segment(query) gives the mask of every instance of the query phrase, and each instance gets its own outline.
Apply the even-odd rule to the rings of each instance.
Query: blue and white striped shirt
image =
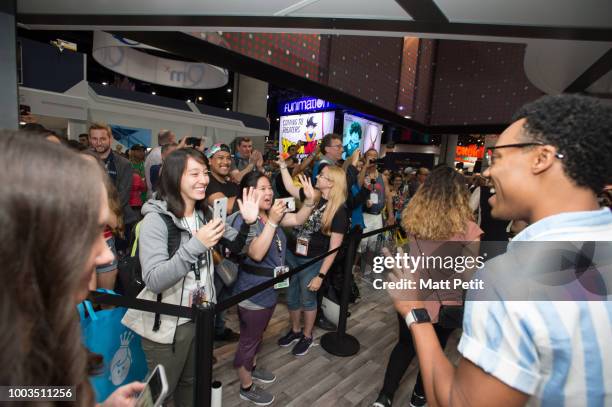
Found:
[[[567,406],[612,406],[612,295],[608,294],[608,301],[573,302],[567,301],[466,301],[462,335],[458,350],[464,357],[506,384],[531,396],[527,405],[560,407]],[[612,241],[612,214],[608,208],[595,211],[563,213],[545,218],[531,225],[518,234],[513,241]]]

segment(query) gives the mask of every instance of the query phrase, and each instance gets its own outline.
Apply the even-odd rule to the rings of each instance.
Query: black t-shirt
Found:
[[[310,216],[304,224],[295,233],[296,237],[301,234],[309,236],[309,241],[307,257],[313,258],[323,254],[329,251],[330,237],[323,234],[321,230],[321,218],[325,209],[323,206],[327,205],[327,200],[321,198]],[[348,214],[344,203],[336,212],[331,225],[331,232],[346,234],[348,231],[349,223]],[[294,255],[297,247],[293,243],[290,247]]]
[[[220,193],[229,199],[233,197],[238,197],[239,193],[239,186],[235,183],[230,181],[223,183],[220,182],[211,174],[209,178],[210,180],[206,190],[205,200],[208,201],[210,196],[216,193]],[[235,202],[232,211],[232,213],[237,206],[237,203]]]

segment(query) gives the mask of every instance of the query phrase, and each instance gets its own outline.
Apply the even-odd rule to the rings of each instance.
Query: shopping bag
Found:
[[[85,346],[92,352],[103,356],[104,370],[98,375],[90,377],[90,381],[95,391],[97,403],[101,403],[114,391],[119,387],[134,381],[142,381],[147,373],[147,366],[145,356],[141,346],[141,338],[131,330],[123,325],[121,320],[128,309],[121,307],[98,311],[94,311],[91,302],[86,300],[77,306],[78,311],[80,316],[82,335]],[[115,294],[113,291],[100,289],[98,291]]]

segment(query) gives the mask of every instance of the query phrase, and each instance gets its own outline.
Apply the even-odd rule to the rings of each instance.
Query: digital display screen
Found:
[[[349,114],[344,114],[343,141],[343,159],[350,157],[357,148],[361,148],[362,154],[371,149],[375,149],[379,154],[382,136],[382,124],[374,122],[364,118]]]
[[[324,135],[333,132],[335,112],[320,112],[297,115],[283,116],[280,117],[279,135],[279,148],[280,152],[286,152],[290,145],[301,144],[298,150],[298,154],[311,154],[315,150],[317,145]]]

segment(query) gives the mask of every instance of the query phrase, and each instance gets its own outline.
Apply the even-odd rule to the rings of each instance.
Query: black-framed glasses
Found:
[[[495,150],[507,148],[523,148],[537,146],[544,146],[547,144],[540,142],[526,142],[524,143],[519,143],[502,145],[498,146],[488,147],[486,150],[485,158],[489,166],[492,166],[494,162],[493,157],[493,151]],[[555,158],[562,159],[566,157],[560,153],[556,153]]]

